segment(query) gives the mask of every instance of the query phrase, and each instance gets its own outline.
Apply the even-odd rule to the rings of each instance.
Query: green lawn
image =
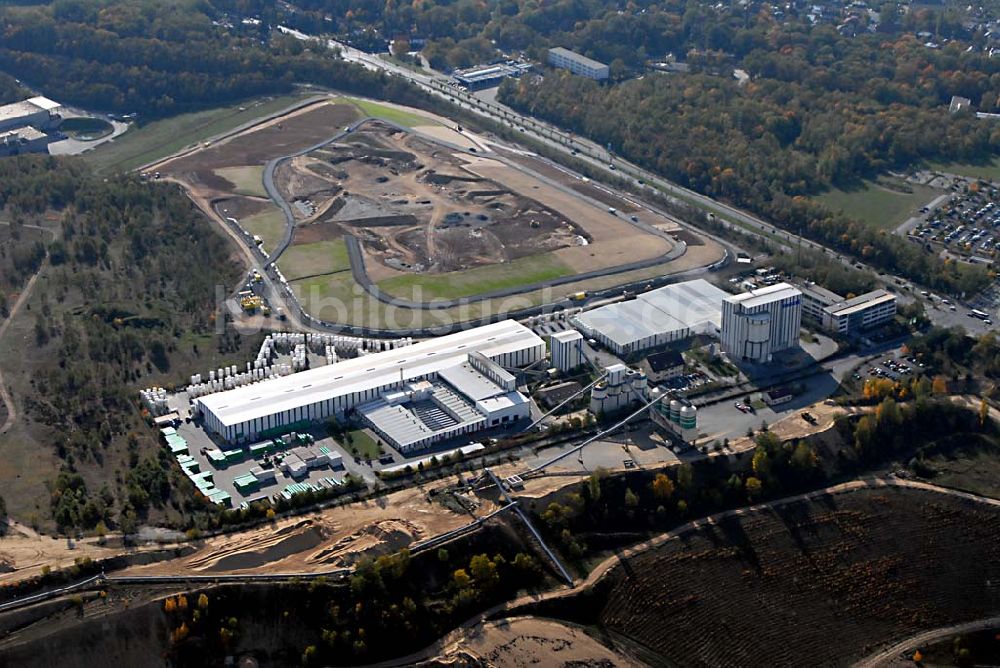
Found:
[[[913,192],[903,192],[888,189],[870,181],[865,181],[862,187],[855,190],[847,191],[834,188],[814,198],[835,213],[839,211],[850,217],[881,229],[891,230],[904,222],[921,208],[943,192],[924,186],[908,184],[905,187]]]
[[[263,197],[268,197],[263,184],[263,166],[257,166],[244,166],[220,168],[213,170],[215,174],[225,179],[234,185],[236,194]]]
[[[395,296],[414,300],[453,299],[550,280],[573,274],[573,270],[549,252],[518,259],[507,263],[485,266],[467,270],[435,275],[416,274],[396,277],[378,283],[379,288]]]
[[[411,127],[431,125],[440,125],[437,121],[425,116],[375,102],[356,98],[349,98],[354,104],[360,108],[365,115],[384,119],[405,127]]]
[[[269,205],[267,210],[239,220],[240,225],[252,235],[259,235],[263,241],[264,250],[270,251],[275,248],[285,232],[287,222],[283,213],[276,205]]]
[[[196,143],[233,129],[241,125],[277,112],[316,93],[302,92],[290,95],[240,103],[229,106],[183,114],[132,128],[123,135],[84,154],[83,159],[99,171],[114,170],[126,171],[168,156]]]
[[[382,455],[383,451],[376,441],[365,431],[361,429],[357,429],[346,433],[343,444],[345,448],[363,458],[364,459],[376,459]]]
[[[291,246],[284,251],[279,260],[279,266],[286,279],[290,281],[306,277],[333,273],[348,270],[350,266],[346,245],[342,238],[318,242]]]
[[[1000,182],[1000,160],[996,158],[980,164],[972,163],[942,163],[934,162],[928,163],[928,169],[969,177]]]

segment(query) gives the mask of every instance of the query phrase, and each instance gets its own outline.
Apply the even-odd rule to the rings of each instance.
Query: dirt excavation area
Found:
[[[465,525],[474,520],[473,514],[455,512],[428,497],[426,489],[412,488],[372,500],[282,520],[247,531],[205,539],[191,555],[166,562],[134,567],[122,573],[136,575],[202,573],[297,573],[322,572],[351,566],[362,558],[394,553],[416,542]],[[479,503],[475,516],[483,515],[495,509],[490,502],[470,499],[469,503]]]
[[[646,233],[587,201],[563,194],[499,160],[462,153],[421,134],[417,134],[371,119],[340,139],[306,155],[281,164],[275,174],[275,185],[291,203],[298,222],[294,244],[319,244],[351,235],[360,241],[370,276],[376,281],[406,273],[444,273],[503,263],[546,252],[585,249],[584,256],[605,267],[623,263],[623,258],[607,254],[622,237],[649,236],[638,255],[656,256],[670,250],[670,242]],[[286,274],[295,269],[287,261],[282,268]]]
[[[149,168],[149,174],[181,184],[204,211],[212,211],[221,219],[233,219],[251,234],[260,237],[266,250],[273,248],[281,237],[286,224],[281,210],[267,198],[263,185],[263,169],[268,160],[306,149],[330,138],[360,116],[360,111],[352,104],[334,99],[318,102],[281,117],[260,124],[211,145],[206,144],[197,149],[166,160]]]
[[[41,575],[44,567],[53,570],[69,568],[78,560],[88,558],[92,560],[110,559],[124,553],[119,540],[101,545],[96,537],[77,541],[64,538],[55,538],[37,533],[31,528],[11,520],[6,535],[0,538],[0,585],[8,585]],[[151,545],[145,547],[132,549],[132,553],[158,550],[161,546]]]
[[[522,617],[481,623],[469,629],[465,629],[451,637],[439,655],[416,665],[425,666],[489,666],[493,668],[521,668],[525,666],[558,666],[578,668],[630,668],[644,665],[614,652],[574,625],[553,620]]]

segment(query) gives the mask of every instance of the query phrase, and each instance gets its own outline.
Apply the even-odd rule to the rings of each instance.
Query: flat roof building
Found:
[[[531,63],[506,62],[454,72],[452,76],[455,82],[470,90],[478,90],[499,85],[504,79],[510,77],[516,78],[531,70]]]
[[[738,295],[727,296],[722,303],[721,341],[724,350],[737,359],[760,363],[771,362],[774,353],[798,346],[802,314],[802,292],[787,283],[779,283]]]
[[[304,422],[313,422],[334,417],[342,418],[346,411],[377,399],[390,390],[399,390],[412,381],[436,378],[441,371],[469,362],[470,353],[480,353],[494,363],[505,368],[523,367],[545,359],[545,344],[537,335],[516,321],[508,320],[412,344],[409,346],[358,357],[298,373],[196,398],[194,402],[196,410],[202,414],[206,428],[229,442],[254,440],[262,433]]]
[[[0,132],[13,129],[22,128],[30,126],[40,130],[48,129],[57,125],[61,119],[58,114],[61,104],[44,97],[38,96],[22,101],[0,106]]]
[[[550,350],[553,367],[562,372],[570,371],[582,365],[584,361],[583,348],[583,336],[575,330],[564,330],[550,334]]]
[[[649,349],[698,334],[716,334],[721,324],[721,304],[727,293],[702,279],[698,279],[670,285],[638,295],[636,299],[609,305],[584,312],[572,318],[570,322],[587,336],[595,339],[617,354],[624,355]]]
[[[799,285],[803,299],[803,318],[831,332],[845,335],[873,328],[887,323],[895,317],[897,310],[897,300],[895,295],[883,289],[879,289],[848,299],[815,284]]]
[[[605,80],[609,78],[609,66],[570,50],[560,47],[548,49],[548,64],[554,67],[567,70],[576,75],[598,80]]]

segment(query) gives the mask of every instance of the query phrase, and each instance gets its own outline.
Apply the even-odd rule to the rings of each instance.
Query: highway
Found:
[[[278,27],[284,32],[300,39],[319,39],[332,49],[338,50],[344,59],[372,70],[378,70],[404,78],[428,93],[456,104],[465,110],[497,123],[511,127],[527,138],[543,144],[575,160],[580,160],[611,177],[628,180],[638,190],[654,189],[678,202],[692,205],[714,216],[717,222],[734,231],[752,234],[787,252],[795,252],[799,247],[822,253],[846,267],[865,269],[878,276],[887,289],[898,293],[900,285],[912,285],[915,293],[920,294],[920,285],[891,273],[882,273],[875,267],[805,237],[780,228],[752,214],[669,181],[616,155],[589,139],[575,135],[543,121],[522,114],[508,107],[479,97],[449,83],[445,76],[423,73],[403,67],[335,40],[315,38],[299,32]],[[928,314],[936,325],[951,326],[958,321],[974,330],[983,328],[928,308]],[[969,308],[968,304],[958,302],[960,314]]]

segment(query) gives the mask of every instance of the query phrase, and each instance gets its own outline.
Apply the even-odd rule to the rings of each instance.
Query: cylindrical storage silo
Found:
[[[684,430],[695,429],[697,425],[697,409],[691,405],[685,405],[680,410],[679,426]]]

